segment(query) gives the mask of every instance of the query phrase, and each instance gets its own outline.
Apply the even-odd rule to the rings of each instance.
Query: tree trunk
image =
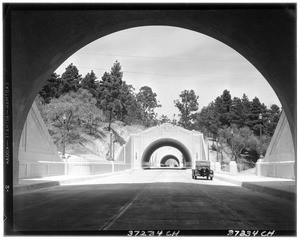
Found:
[[[109,123],[108,130],[109,132],[111,130],[111,126],[112,116],[112,111],[110,111],[109,119]]]

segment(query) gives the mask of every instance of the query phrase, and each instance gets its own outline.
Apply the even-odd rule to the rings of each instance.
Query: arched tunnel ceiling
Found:
[[[9,83],[6,87],[13,101],[11,111],[13,131],[13,171],[14,181],[18,183],[18,151],[23,127],[30,108],[37,94],[52,72],[71,55],[82,47],[95,40],[111,33],[133,27],[152,25],[166,25],[180,27],[196,31],[215,38],[233,48],[251,62],[262,74],[270,84],[276,93],[286,114],[291,130],[295,150],[297,146],[297,79],[296,68],[297,64],[296,37],[296,3],[282,4],[269,4],[248,5],[238,4],[233,7],[229,4],[209,5],[202,4],[196,5],[188,4],[175,7],[171,5],[162,5],[148,8],[143,5],[136,6],[128,4],[116,5],[93,5],[77,6],[76,10],[73,5],[52,5],[50,10],[45,4],[25,5],[8,3],[4,8],[5,18],[3,18],[4,28],[4,57],[5,81]]]
[[[145,150],[142,157],[142,163],[151,161],[150,160],[150,158],[154,151],[160,148],[165,146],[169,146],[173,147],[177,149],[183,154],[185,162],[187,163],[191,163],[192,159],[191,160],[191,155],[188,149],[180,142],[176,140],[167,138],[163,138],[156,141],[149,145]]]
[[[165,156],[161,159],[160,164],[166,164],[166,162],[170,159],[171,159],[175,160],[178,164],[179,166],[180,164],[180,163],[179,159],[175,156],[171,154]]]

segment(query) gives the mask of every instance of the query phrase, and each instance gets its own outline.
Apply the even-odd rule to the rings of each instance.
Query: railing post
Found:
[[[112,162],[112,173],[114,173],[114,159]]]
[[[229,166],[230,173],[234,175],[237,174],[238,170],[237,172],[237,165],[235,161],[230,161]]]
[[[68,175],[68,164],[66,160],[64,162],[64,175]]]
[[[220,162],[216,162],[215,165],[215,170],[216,172],[220,172],[221,170],[221,166]]]
[[[257,176],[261,176],[261,165],[262,159],[258,159],[255,165],[256,167],[256,174]]]

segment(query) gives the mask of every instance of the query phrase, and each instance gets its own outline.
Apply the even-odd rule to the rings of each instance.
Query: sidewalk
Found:
[[[283,198],[292,201],[296,201],[296,185],[295,180],[289,179],[277,178],[258,176],[253,173],[249,173],[245,174],[241,173],[237,173],[236,175],[232,175],[226,172],[215,172],[215,178],[220,180],[229,182],[249,189],[260,192]]]
[[[63,184],[71,183],[89,180],[93,180],[94,179],[107,177],[113,175],[125,173],[129,171],[135,171],[133,170],[125,170],[127,171],[123,171],[108,173],[106,173],[94,175],[86,175],[88,176],[80,175],[82,176],[63,175],[47,177],[40,178],[20,179],[18,185],[14,186],[13,191],[14,194],[19,194],[26,193],[26,192],[50,187],[59,186]]]

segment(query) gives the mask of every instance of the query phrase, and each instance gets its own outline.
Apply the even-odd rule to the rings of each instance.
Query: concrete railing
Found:
[[[259,159],[256,164],[256,175],[260,176],[273,177],[277,177],[290,179],[294,179],[295,177],[294,170],[294,166],[295,162],[294,161],[290,161],[270,162],[265,162],[261,159]]]
[[[43,161],[36,162],[24,161],[20,161],[19,166],[19,177],[20,179],[31,178],[36,178],[48,176],[63,175],[64,175],[65,171],[65,167],[63,162]]]
[[[20,164],[21,168],[20,174],[20,178],[24,179],[29,178],[35,178],[51,176],[60,175],[82,175],[80,176],[94,175],[114,172],[118,172],[128,170],[132,168],[130,165],[120,162],[113,161],[105,163],[101,162],[102,163],[96,162],[62,162],[44,161],[40,161],[37,163],[26,163]]]
[[[65,175],[93,175],[97,174],[106,173],[112,172],[113,168],[111,163],[107,163],[87,162],[65,162]]]
[[[94,175],[106,173],[117,172],[124,171],[132,168],[131,167],[131,166],[121,162],[119,162],[112,161],[107,163],[89,162],[69,162],[65,163],[65,174],[68,175]]]

